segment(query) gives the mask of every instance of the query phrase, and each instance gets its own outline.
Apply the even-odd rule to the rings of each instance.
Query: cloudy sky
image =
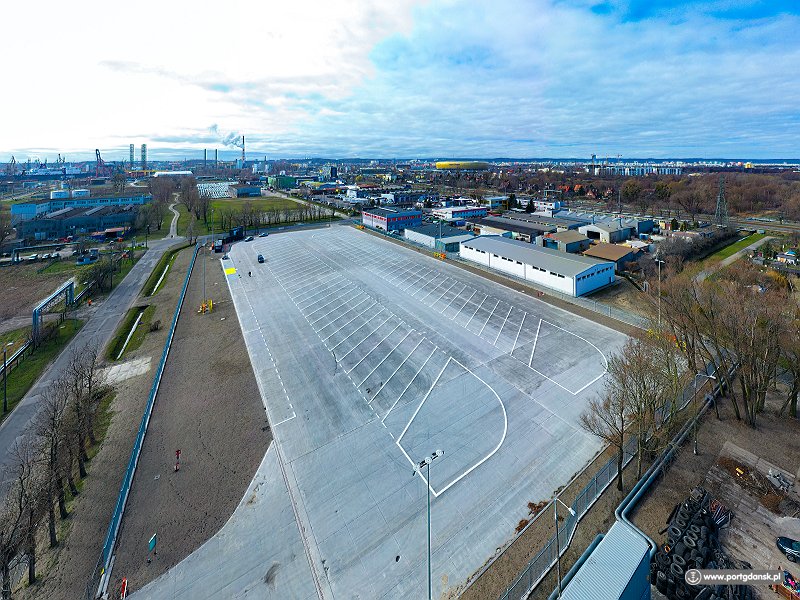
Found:
[[[152,157],[202,157],[202,148],[237,151],[225,142],[241,132],[247,136],[248,157],[586,157],[591,156],[668,157],[800,158],[800,2],[793,0],[315,0],[270,1],[140,0],[133,2],[39,0],[36,4],[14,2],[3,8],[3,92],[0,96],[0,160],[66,155],[70,159],[88,158],[99,147],[107,159],[127,158],[128,143],[147,143]]]

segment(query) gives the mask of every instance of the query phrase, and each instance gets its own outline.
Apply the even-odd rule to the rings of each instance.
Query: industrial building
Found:
[[[228,186],[228,195],[233,198],[252,197],[260,197],[262,194],[261,184],[233,184]]]
[[[576,229],[591,222],[588,220],[580,220],[561,217],[560,212],[558,217],[553,217],[531,213],[510,211],[503,214],[502,217],[524,222],[537,227],[551,228],[555,227],[557,231],[563,231]]]
[[[386,231],[399,231],[411,227],[420,226],[422,223],[422,212],[418,210],[409,210],[385,208],[365,208],[362,213],[362,225]]]
[[[461,170],[472,171],[487,170],[491,167],[490,163],[482,161],[437,161],[435,164],[436,169],[441,170]]]
[[[51,213],[45,216],[20,222],[17,226],[17,234],[20,239],[31,240],[50,240],[74,236],[89,235],[95,232],[102,232],[106,230],[121,228],[126,229],[132,227],[137,215],[137,209],[132,206],[123,207],[100,206],[91,208],[65,208]]]
[[[623,225],[618,221],[610,221],[608,222],[601,222],[591,223],[578,227],[578,231],[589,238],[610,244],[624,241],[636,235],[635,230],[631,227]]]
[[[179,170],[177,171],[158,171],[154,172],[152,176],[156,178],[161,177],[194,177],[193,171],[187,170]],[[146,151],[144,145],[142,151],[144,154],[142,160],[142,170],[146,170]]]
[[[473,206],[452,206],[454,207],[437,208],[433,209],[431,214],[435,218],[441,219],[450,223],[456,223],[479,217],[486,217],[488,213],[487,207]]]
[[[481,236],[461,243],[460,252],[461,257],[488,267],[535,283],[558,291],[571,296],[581,296],[613,283],[615,279],[615,264],[578,255],[572,255],[499,236]]]
[[[626,263],[636,262],[639,257],[639,251],[628,246],[603,243],[599,243],[593,245],[582,253],[587,256],[603,260],[615,262],[617,271],[624,271]]]
[[[417,227],[405,228],[404,237],[409,241],[413,242],[444,252],[459,252],[461,241],[468,241],[475,237],[473,234],[460,229],[440,224],[430,224]]]
[[[568,253],[579,253],[588,249],[591,245],[591,240],[587,237],[575,230],[568,230],[559,232],[545,234],[537,238],[537,243],[543,247],[557,250]]]
[[[275,189],[289,189],[297,186],[297,178],[283,175],[278,175],[276,176],[269,176],[267,179],[269,186]]]
[[[604,213],[590,213],[576,212],[565,210],[557,211],[557,216],[560,218],[583,221],[587,223],[606,223],[616,222],[621,226],[630,228],[634,231],[634,235],[650,233],[655,229],[655,221],[651,218],[633,218]]]
[[[549,232],[555,232],[556,228],[535,227],[524,222],[505,218],[504,217],[491,217],[470,219],[466,222],[477,235],[501,235],[526,242],[531,243],[538,237]]]
[[[152,200],[151,194],[139,195],[98,196],[94,197],[82,195],[70,198],[40,199],[17,203],[11,205],[11,213],[12,223],[16,224],[67,208],[119,207],[123,207],[146,204]]]

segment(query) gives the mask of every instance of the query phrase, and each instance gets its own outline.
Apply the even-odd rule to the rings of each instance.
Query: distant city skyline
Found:
[[[789,0],[497,0],[487,3],[464,0],[352,0],[257,4],[239,0],[221,5],[139,2],[135,8],[89,0],[77,6],[43,0],[32,15],[30,7],[12,3],[4,13],[10,23],[35,22],[35,44],[29,27],[10,27],[4,32],[5,79],[10,91],[0,97],[0,162],[66,155],[68,160],[94,160],[94,147],[108,160],[128,159],[128,144],[148,144],[149,160],[201,158],[204,147],[234,158],[238,150],[227,143],[245,134],[248,158],[355,157],[527,158],[548,157],[699,158],[725,160],[789,160],[800,156],[800,88],[795,84],[800,55],[800,4]]]

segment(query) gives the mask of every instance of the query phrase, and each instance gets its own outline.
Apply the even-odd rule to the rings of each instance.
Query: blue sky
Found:
[[[800,158],[800,1],[654,0],[400,0],[390,3],[366,0],[300,1],[279,10],[236,0],[225,15],[213,3],[196,3],[187,26],[175,27],[175,20],[187,19],[179,2],[162,25],[128,16],[120,34],[92,21],[93,8],[58,14],[58,3],[45,12],[41,38],[73,25],[87,40],[73,50],[57,45],[36,50],[46,64],[56,54],[88,83],[63,76],[70,94],[60,94],[57,110],[50,94],[36,100],[26,93],[1,100],[0,156],[80,156],[99,146],[110,158],[127,154],[127,143],[149,143],[151,155],[202,156],[202,148],[222,147],[224,137],[244,131],[250,156],[399,157],[509,157],[574,156]],[[23,90],[42,85],[41,72],[28,66],[13,73]],[[2,43],[7,57],[25,37],[14,33]],[[256,25],[240,35],[243,10]],[[60,75],[54,70],[48,86],[58,88]],[[136,90],[133,94],[108,95],[116,89]],[[148,31],[147,40],[134,42],[139,31]]]

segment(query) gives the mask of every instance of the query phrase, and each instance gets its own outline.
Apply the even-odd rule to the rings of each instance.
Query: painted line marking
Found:
[[[537,342],[538,342],[538,338],[542,321],[540,317],[532,347],[531,353],[528,365],[530,369],[536,370],[532,368],[532,360]]]
[[[345,358],[362,343],[365,341],[381,327],[391,319],[394,315],[390,312],[390,316],[383,322],[360,341],[341,357],[338,362],[342,363],[340,362]],[[345,339],[350,339],[355,332],[354,332]],[[370,321],[366,321],[365,324],[369,322]]]
[[[509,310],[505,318],[504,319],[500,329],[494,342],[493,343],[494,346],[496,346],[499,339],[501,333],[506,324],[507,321],[510,314],[513,309],[513,306],[510,306]]]
[[[369,377],[375,372],[408,337],[414,330],[412,328],[390,351],[367,375],[359,384],[359,387],[364,384]]]
[[[459,310],[458,312],[453,315],[449,320],[453,320],[462,313],[462,312],[470,302],[477,292],[477,288],[473,293]]]
[[[482,300],[481,304],[477,307],[475,311],[469,320],[463,327],[466,328],[468,327],[474,317],[480,309],[483,304],[485,301],[489,296],[487,294],[483,300]]]
[[[458,297],[459,299],[461,292],[462,294],[467,287],[467,284],[463,284],[462,290],[456,293],[449,303],[440,311],[440,315],[442,313],[453,304]]]
[[[372,308],[378,304],[374,302],[369,306],[365,310],[358,314],[349,321],[324,338],[323,337],[323,342],[327,341],[331,337],[340,331],[349,324]],[[349,312],[357,308],[361,303],[353,307],[329,323],[319,329],[320,333],[324,329],[332,324],[337,320],[345,316]],[[362,303],[371,298],[367,297]],[[380,312],[376,314],[380,314]]]
[[[519,335],[524,324],[525,319],[527,315],[527,311],[523,313],[523,318],[521,322],[513,344],[511,354],[513,354]]]
[[[384,341],[398,329],[401,325],[399,322],[398,325],[388,334],[382,339],[366,354],[347,372],[349,374],[363,362],[375,349],[379,347],[382,342]]]
[[[489,316],[483,325],[481,329],[478,334],[479,338],[480,337],[483,331],[494,313],[494,312],[499,304],[500,300],[498,299]]]
[[[397,398],[392,405],[389,410],[383,418],[381,422],[384,422],[389,415],[420,373],[424,368],[430,359],[436,351],[439,348],[435,346],[431,353],[419,369],[411,379],[401,393]]]

